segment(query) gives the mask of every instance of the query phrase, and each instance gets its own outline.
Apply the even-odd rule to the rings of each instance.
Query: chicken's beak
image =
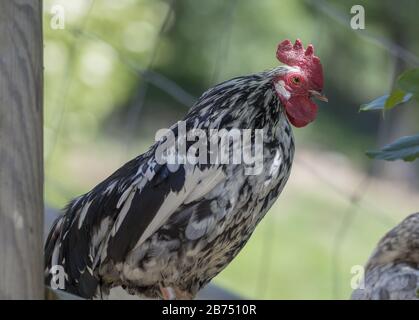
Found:
[[[310,95],[315,98],[321,101],[328,102],[328,98],[324,95],[323,96],[320,92],[313,90],[309,90]]]

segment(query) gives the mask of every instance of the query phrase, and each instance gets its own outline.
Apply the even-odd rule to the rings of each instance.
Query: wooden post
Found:
[[[44,294],[43,277],[43,113],[43,49],[42,26],[42,0],[8,0],[0,2],[0,299],[42,299]]]

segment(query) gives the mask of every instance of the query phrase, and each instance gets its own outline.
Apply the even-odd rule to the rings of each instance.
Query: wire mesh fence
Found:
[[[148,63],[143,67],[125,55],[117,45],[97,34],[92,30],[87,30],[87,25],[91,14],[95,9],[96,0],[92,0],[79,26],[67,30],[73,36],[71,52],[77,52],[80,41],[86,40],[103,43],[110,47],[123,65],[127,67],[133,74],[141,79],[141,85],[135,94],[136,103],[131,105],[126,114],[125,129],[135,137],[135,128],[143,110],[150,87],[154,87],[164,92],[177,102],[189,108],[198,98],[178,83],[155,68],[155,60],[161,47],[161,39],[167,30],[177,0],[168,1],[169,10],[165,14],[155,41],[149,53]],[[303,170],[313,177],[347,203],[344,212],[340,212],[340,222],[336,229],[331,231],[333,235],[332,254],[330,272],[331,283],[333,284],[331,298],[342,298],[342,280],[339,276],[342,266],[343,244],[347,239],[354,220],[365,208],[365,197],[369,197],[367,192],[371,185],[371,181],[377,178],[372,175],[375,163],[371,163],[368,169],[364,172],[355,187],[350,191],[332,182],[329,176],[325,176],[324,172],[316,170],[316,165],[299,156],[296,161],[294,170]],[[214,57],[214,66],[210,76],[210,80],[213,85],[223,79],[223,68],[228,62],[231,34],[235,21],[234,17],[237,10],[247,3],[236,0],[232,0],[225,3],[222,27],[223,31],[218,40],[218,48]],[[264,230],[264,237],[260,251],[259,270],[253,296],[260,298],[266,298],[269,284],[270,274],[275,267],[272,260],[273,238],[278,237],[273,226],[268,224]],[[58,117],[52,130],[54,136],[49,152],[46,156],[46,165],[48,166],[60,137],[62,127],[67,115],[67,100],[70,88],[75,76],[70,66],[66,73],[64,79],[58,80],[62,85],[61,90],[57,95],[57,110]],[[395,59],[401,59],[410,64],[419,65],[419,57],[408,50],[393,42],[377,36],[370,32],[354,32],[354,34],[370,44],[378,46],[387,52]],[[330,24],[338,24],[351,30],[348,22],[349,16],[335,8],[328,1],[316,1],[306,0],[307,5],[319,11]],[[395,218],[377,208],[377,212],[372,218],[385,225],[390,226],[396,223]],[[127,139],[126,148],[130,147]]]

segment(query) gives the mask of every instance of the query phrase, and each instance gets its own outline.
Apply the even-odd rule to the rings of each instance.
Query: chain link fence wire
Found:
[[[79,41],[84,38],[105,43],[114,50],[119,60],[133,73],[143,81],[136,95],[135,100],[127,114],[126,118],[127,126],[134,136],[135,126],[141,115],[149,87],[154,86],[168,94],[177,102],[190,108],[197,98],[171,79],[153,69],[160,45],[161,40],[171,16],[176,0],[168,1],[169,7],[158,34],[153,47],[150,52],[149,61],[145,67],[139,65],[124,55],[120,49],[114,44],[91,31],[85,29],[96,0],[92,0],[83,20],[79,26],[70,30],[75,39],[70,52],[70,57],[74,57],[74,53],[77,49]],[[300,158],[296,160],[298,166],[308,172],[348,202],[347,208],[342,214],[341,222],[334,236],[334,242],[332,250],[332,297],[341,298],[341,279],[339,278],[341,261],[342,247],[357,213],[363,208],[363,201],[372,179],[371,172],[374,166],[373,161],[368,171],[364,173],[364,177],[357,187],[350,193],[331,182],[310,163]],[[239,4],[239,0],[231,0],[226,3],[224,22],[221,26],[223,35],[220,39],[214,62],[214,66],[210,82],[216,84],[220,79],[222,70],[225,65],[228,55],[231,34],[234,24],[234,15]],[[255,288],[255,295],[259,298],[266,297],[272,265],[272,240],[275,234],[274,226],[268,226],[265,230],[264,239],[262,243],[259,271]],[[419,65],[419,57],[406,49],[386,39],[378,37],[368,32],[364,31],[355,33],[366,41],[383,49],[396,58],[401,59],[412,65]],[[47,166],[56,146],[67,108],[66,100],[74,75],[70,61],[64,78],[62,89],[57,98],[57,106],[61,106],[58,112],[58,119],[53,129],[54,137],[50,153],[46,155],[46,164]],[[325,0],[304,0],[307,4],[320,12],[335,23],[352,30],[349,23],[350,17],[332,6]],[[378,209],[373,218],[387,225],[395,223],[394,219]]]

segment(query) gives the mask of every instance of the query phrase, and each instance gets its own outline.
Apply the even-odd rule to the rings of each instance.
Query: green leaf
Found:
[[[411,69],[406,71],[400,75],[397,81],[397,83],[398,87],[406,92],[411,92],[417,99],[419,96],[419,68],[415,68],[417,69]]]
[[[376,159],[391,161],[398,160],[412,161],[419,157],[419,134],[414,136],[407,136],[403,137],[388,145],[384,146],[381,150],[377,151],[368,151],[366,154],[370,157]]]
[[[388,97],[385,102],[384,108],[387,109],[391,109],[395,107],[395,106],[399,104],[404,103],[411,99],[412,95],[411,93],[407,93],[404,91],[400,89],[395,89]]]
[[[360,111],[368,111],[379,110],[390,109],[394,107],[399,104],[404,103],[410,100],[413,95],[405,92],[399,89],[395,89],[390,95],[385,95],[375,99],[368,103],[364,104],[360,106]]]
[[[383,109],[387,99],[388,99],[389,95],[387,95],[377,98],[370,102],[365,104],[362,104],[360,107],[360,111],[364,111],[381,110]]]

